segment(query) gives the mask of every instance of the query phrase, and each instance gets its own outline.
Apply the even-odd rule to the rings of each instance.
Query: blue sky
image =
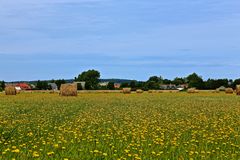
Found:
[[[240,0],[169,0],[74,0],[18,0],[14,1],[4,0],[0,0],[0,78],[7,81],[18,80],[28,80],[68,78],[72,78],[81,72],[88,69],[96,69],[100,71],[103,78],[127,78],[132,79],[145,80],[152,75],[161,75],[166,78],[172,78],[178,76],[185,76],[193,72],[197,72],[205,78],[240,78],[239,62],[240,56]]]

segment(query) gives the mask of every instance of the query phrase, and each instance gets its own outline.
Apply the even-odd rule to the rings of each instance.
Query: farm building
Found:
[[[121,86],[121,84],[119,83],[114,83],[114,87],[115,89],[119,89]]]
[[[32,89],[36,89],[36,85],[32,84],[30,84],[30,85]]]
[[[22,90],[21,87],[15,86],[16,91],[18,92]]]
[[[23,90],[31,90],[30,84],[29,86],[27,83],[19,83],[14,86],[16,87],[20,87],[22,91]]]
[[[56,83],[48,83],[48,87],[49,86],[51,90],[58,90],[58,85],[57,87]]]
[[[177,85],[173,84],[163,84],[165,85],[160,85],[160,89],[165,90],[183,90],[188,88],[188,85],[186,84]]]
[[[165,90],[176,90],[177,88],[177,86],[173,84],[169,84],[165,85],[160,85],[160,89]]]
[[[78,85],[77,86],[80,84],[83,90],[87,89],[85,88],[86,82],[75,82],[73,83]]]
[[[109,82],[103,82],[99,83],[99,86],[103,87],[107,87]]]
[[[177,85],[176,88],[180,91],[181,91],[188,88],[188,84],[180,84],[182,85]]]

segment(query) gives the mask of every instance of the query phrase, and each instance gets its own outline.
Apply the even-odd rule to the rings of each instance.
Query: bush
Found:
[[[107,86],[107,89],[112,90],[114,90],[115,89],[114,84],[114,82],[109,82]]]

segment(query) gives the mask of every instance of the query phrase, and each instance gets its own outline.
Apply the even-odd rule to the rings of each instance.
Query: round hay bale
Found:
[[[143,90],[139,89],[138,90],[137,88],[136,93],[143,93]]]
[[[223,91],[223,93],[226,89],[226,87],[222,86],[218,88],[219,91]]]
[[[196,88],[189,88],[187,91],[187,93],[198,93],[200,91],[196,90]]]
[[[226,94],[233,94],[234,92],[235,91],[231,88],[226,88],[225,91]]]
[[[131,88],[123,88],[122,91],[124,94],[130,94],[131,92]]]
[[[236,94],[239,95],[240,95],[240,85],[237,85],[236,88]]]
[[[62,84],[60,88],[60,95],[63,96],[77,96],[77,84]]]
[[[5,89],[5,94],[8,95],[16,95],[17,93],[16,88],[13,86],[6,86]]]

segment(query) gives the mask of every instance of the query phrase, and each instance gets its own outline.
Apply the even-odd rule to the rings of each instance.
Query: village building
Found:
[[[82,82],[84,81],[80,82],[73,82],[78,85],[77,86],[81,85],[83,91],[84,90],[86,89],[85,85],[86,87],[86,82]]]
[[[23,90],[31,90],[31,86],[26,83],[18,83],[14,86],[16,87],[20,87],[22,91]]]
[[[110,82],[101,82],[100,81],[99,86],[103,87],[107,87],[109,83]]]
[[[58,85],[57,87],[56,83],[48,83],[48,85],[50,88],[50,89],[55,91],[58,90]]]
[[[114,83],[114,87],[115,89],[119,89],[121,86],[121,84],[119,83]]]

